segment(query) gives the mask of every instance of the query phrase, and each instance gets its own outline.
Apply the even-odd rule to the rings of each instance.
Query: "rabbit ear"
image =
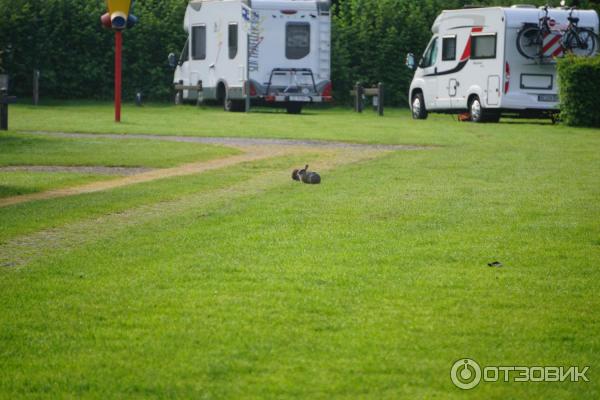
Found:
[[[308,163],[305,167],[305,170],[308,171],[309,167]]]

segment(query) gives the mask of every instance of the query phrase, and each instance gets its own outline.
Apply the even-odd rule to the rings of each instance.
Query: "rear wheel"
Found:
[[[286,110],[288,114],[292,114],[294,115],[301,114],[303,106],[303,104],[301,103],[288,103],[286,107]]]
[[[499,110],[490,110],[483,107],[481,102],[478,96],[474,96],[471,100],[469,106],[469,111],[472,122],[479,123],[484,123],[488,122],[495,123],[499,122],[501,115]]]
[[[421,120],[425,120],[428,116],[428,112],[426,109],[425,104],[424,97],[422,93],[418,92],[413,96],[411,104],[412,113],[413,119]]]
[[[519,32],[517,40],[517,48],[520,54],[526,58],[530,59],[534,59],[540,56],[540,51],[542,44],[542,38],[541,33],[539,28],[534,26],[529,26],[531,27],[526,27]]]

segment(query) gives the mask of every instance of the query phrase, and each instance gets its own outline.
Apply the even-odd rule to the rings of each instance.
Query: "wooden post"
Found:
[[[384,84],[380,82],[378,85],[378,112],[379,116],[384,116]]]
[[[356,85],[355,90],[356,94],[355,103],[355,111],[359,113],[362,113],[363,109],[363,88],[360,82],[357,82]]]
[[[2,102],[0,104],[0,130],[4,131],[8,130],[8,105],[2,98]]]
[[[39,103],[39,85],[40,71],[36,69],[36,70],[33,71],[33,103],[36,107]]]

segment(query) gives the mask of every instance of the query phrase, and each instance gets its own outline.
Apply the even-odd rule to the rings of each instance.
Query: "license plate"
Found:
[[[311,100],[312,99],[308,96],[290,96],[289,99],[289,101],[298,102],[310,102]]]
[[[539,95],[538,97],[538,101],[541,102],[558,102],[559,100],[558,95],[552,94],[546,94],[544,95]]]

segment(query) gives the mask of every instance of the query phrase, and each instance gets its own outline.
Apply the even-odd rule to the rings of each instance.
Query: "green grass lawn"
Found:
[[[322,186],[304,186],[288,180],[291,167],[308,161],[318,171],[326,156],[310,153],[240,165],[201,175],[146,183],[102,193],[23,204],[0,209],[0,259],[26,260],[23,265],[0,267],[0,398],[234,398],[585,399],[600,398],[600,299],[597,288],[600,277],[600,131],[513,121],[491,125],[458,124],[446,116],[435,116],[424,122],[412,121],[405,110],[390,110],[385,118],[338,109],[293,116],[278,113],[226,114],[219,110],[163,106],[125,107],[125,124],[116,127],[111,121],[110,105],[13,107],[11,129],[230,136],[292,137],[379,143],[418,143],[438,145],[428,150],[390,153],[379,158],[325,171]],[[590,366],[589,383],[482,383],[474,391],[460,391],[449,381],[452,363],[465,356],[489,366]],[[491,261],[502,261],[504,268],[488,268]]]
[[[79,139],[33,135],[16,135],[9,133],[0,133],[0,166],[42,165],[47,166],[104,166],[127,167],[169,167],[193,161],[202,161],[239,153],[232,149],[193,143],[159,142],[149,142],[135,139],[118,141],[92,137]]]
[[[0,172],[0,198],[9,197],[39,192],[52,189],[75,186],[77,185],[101,180],[114,178],[115,177],[90,174],[70,173],[19,172]],[[7,227],[6,220],[4,220],[5,223],[0,230]]]
[[[20,130],[42,130],[95,133],[134,133],[167,135],[259,137],[305,139],[318,139],[366,143],[459,145],[471,143],[473,138],[480,134],[481,128],[468,124],[456,122],[456,117],[445,115],[432,115],[429,120],[416,124],[408,119],[409,111],[402,109],[387,109],[384,120],[369,110],[360,115],[343,108],[336,108],[328,110],[307,109],[301,115],[289,116],[282,111],[263,109],[248,114],[242,113],[225,114],[219,107],[174,106],[150,104],[140,108],[125,104],[123,111],[123,121],[120,125],[113,122],[113,105],[108,103],[81,102],[34,107],[25,105],[18,105],[11,108],[10,128]],[[549,132],[565,132],[564,128],[552,126],[549,120],[527,125],[527,135],[543,135]],[[524,132],[521,123],[502,124],[503,134],[518,137]]]

